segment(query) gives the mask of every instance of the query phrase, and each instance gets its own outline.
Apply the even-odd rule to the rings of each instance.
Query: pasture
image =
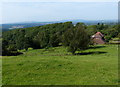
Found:
[[[118,46],[116,45],[99,45],[97,46],[89,48],[91,49],[86,50],[81,53],[79,51],[75,52],[78,54],[76,55],[72,55],[71,53],[67,52],[65,47],[57,47],[46,49],[40,49],[30,50],[21,55],[17,56],[6,56],[2,57],[2,79],[3,85],[117,85],[118,83]]]

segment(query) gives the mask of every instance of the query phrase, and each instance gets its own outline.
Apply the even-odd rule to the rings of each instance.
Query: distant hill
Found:
[[[79,22],[82,22],[88,25],[93,25],[98,23],[111,24],[113,25],[117,23],[119,21],[115,20],[89,20],[77,19],[73,19],[71,20],[60,20],[63,22],[71,21],[75,24]]]
[[[12,29],[25,28],[39,26],[50,24],[56,23],[60,23],[63,22],[61,23],[65,22],[70,21],[74,24],[79,23],[77,22],[82,22],[86,24],[87,25],[93,25],[99,23],[101,23],[113,25],[117,23],[117,20],[90,20],[76,19],[69,19],[67,20],[54,21],[48,22],[26,22],[14,23],[4,24],[0,24],[0,30],[7,31]]]
[[[0,27],[0,31],[2,28],[3,31],[7,31],[12,29],[25,28],[31,27],[40,26],[48,24],[51,24],[49,23],[41,22],[43,23],[39,22],[36,22],[38,23],[17,23],[5,24],[1,24]]]

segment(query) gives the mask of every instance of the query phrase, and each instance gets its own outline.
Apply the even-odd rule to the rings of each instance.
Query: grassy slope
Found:
[[[107,85],[116,85],[118,80],[118,56],[117,45],[113,45],[107,46],[107,45],[104,47],[93,49],[86,50],[86,55],[76,55],[74,56],[69,53],[71,55],[65,55],[67,54],[66,49],[62,47],[51,48],[47,50],[43,49],[33,50],[27,52],[26,51],[24,55],[7,57],[3,57],[3,82],[4,86],[6,84],[13,85],[11,84],[24,85],[69,85],[102,85],[100,84]],[[94,52],[92,53],[87,55],[87,52]],[[103,53],[106,52],[108,53]]]
[[[2,86],[2,57],[0,55],[0,86]]]

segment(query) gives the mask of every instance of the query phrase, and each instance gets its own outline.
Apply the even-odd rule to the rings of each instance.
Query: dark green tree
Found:
[[[50,35],[49,45],[52,47],[54,47],[58,46],[60,41],[59,40],[59,36],[58,38],[57,34],[52,34],[54,35]]]
[[[63,44],[65,44],[65,46],[68,46],[68,51],[72,53],[72,54],[76,54],[74,53],[78,50],[84,50],[88,47],[90,42],[90,38],[86,31],[85,30],[86,26],[82,23],[79,23],[79,25],[78,23],[74,29],[71,29],[66,32],[63,37],[64,39]]]
[[[47,47],[49,44],[49,32],[47,31],[42,31],[38,33],[34,38],[34,40],[39,46],[41,48]]]

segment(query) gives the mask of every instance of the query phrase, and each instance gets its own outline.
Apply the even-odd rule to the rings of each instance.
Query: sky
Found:
[[[65,1],[61,0],[33,0],[35,1],[31,0],[27,1],[28,0],[3,0],[1,4],[0,10],[2,13],[0,16],[0,24],[3,23],[8,23],[25,22],[33,22],[31,21],[39,22],[54,21],[74,19],[94,20],[111,20],[118,19],[118,0],[84,0],[64,0]]]

